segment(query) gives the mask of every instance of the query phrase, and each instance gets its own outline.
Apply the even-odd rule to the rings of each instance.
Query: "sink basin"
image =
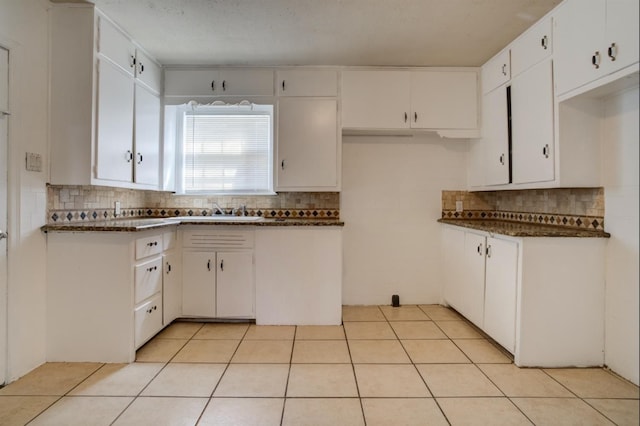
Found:
[[[214,215],[212,216],[181,216],[173,218],[172,219],[183,221],[196,222],[256,222],[263,221],[265,218],[258,216],[232,216]]]

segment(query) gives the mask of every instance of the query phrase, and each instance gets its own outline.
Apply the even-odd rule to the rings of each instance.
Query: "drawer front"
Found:
[[[152,236],[140,238],[136,240],[136,260],[161,253],[163,250],[163,238],[162,234]]]
[[[134,312],[135,330],[134,344],[136,349],[137,349],[145,343],[162,328],[162,293],[157,293],[152,299],[136,308]]]
[[[162,258],[159,258],[140,264],[135,267],[135,305],[146,299],[155,293],[161,290],[162,282]]]

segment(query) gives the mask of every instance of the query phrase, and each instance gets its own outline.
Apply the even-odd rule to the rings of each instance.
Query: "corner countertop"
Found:
[[[552,237],[595,238],[609,238],[610,234],[603,231],[583,229],[575,229],[567,227],[546,225],[531,223],[514,222],[499,220],[493,220],[473,219],[469,220],[459,219],[439,219],[438,222],[445,224],[458,226],[487,232],[490,234],[498,234],[516,237]]]
[[[141,218],[137,219],[118,219],[102,221],[61,223],[51,224],[44,225],[41,229],[44,233],[51,232],[135,232],[174,226],[181,225],[214,226],[258,226],[256,227],[274,226],[281,227],[294,226],[298,227],[303,226],[307,227],[328,226],[344,226],[344,222],[334,219],[276,219],[266,218],[261,221],[239,221],[226,220],[222,222],[195,220],[191,220],[188,218]]]

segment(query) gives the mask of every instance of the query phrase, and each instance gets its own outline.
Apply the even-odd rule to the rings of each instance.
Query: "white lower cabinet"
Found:
[[[174,320],[182,316],[182,254],[178,251],[168,254],[163,255],[163,325],[168,325]]]
[[[515,365],[526,367],[600,366],[604,363],[604,250],[606,238],[528,237],[493,236],[488,233],[454,226],[445,226],[442,236],[445,271],[444,301],[476,325],[514,355]]]
[[[136,307],[134,311],[135,333],[135,348],[137,349],[157,333],[162,327],[162,323],[163,319],[162,314],[162,293],[158,293],[152,297],[152,298]]]
[[[183,282],[182,315],[189,317],[216,317],[216,289],[215,252],[183,252]]]

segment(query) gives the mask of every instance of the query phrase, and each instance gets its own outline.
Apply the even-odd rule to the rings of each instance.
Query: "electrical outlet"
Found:
[[[121,212],[121,204],[119,201],[115,201],[114,204],[114,215],[115,217],[120,216]]]
[[[462,212],[463,210],[463,201],[456,201],[456,212]]]

